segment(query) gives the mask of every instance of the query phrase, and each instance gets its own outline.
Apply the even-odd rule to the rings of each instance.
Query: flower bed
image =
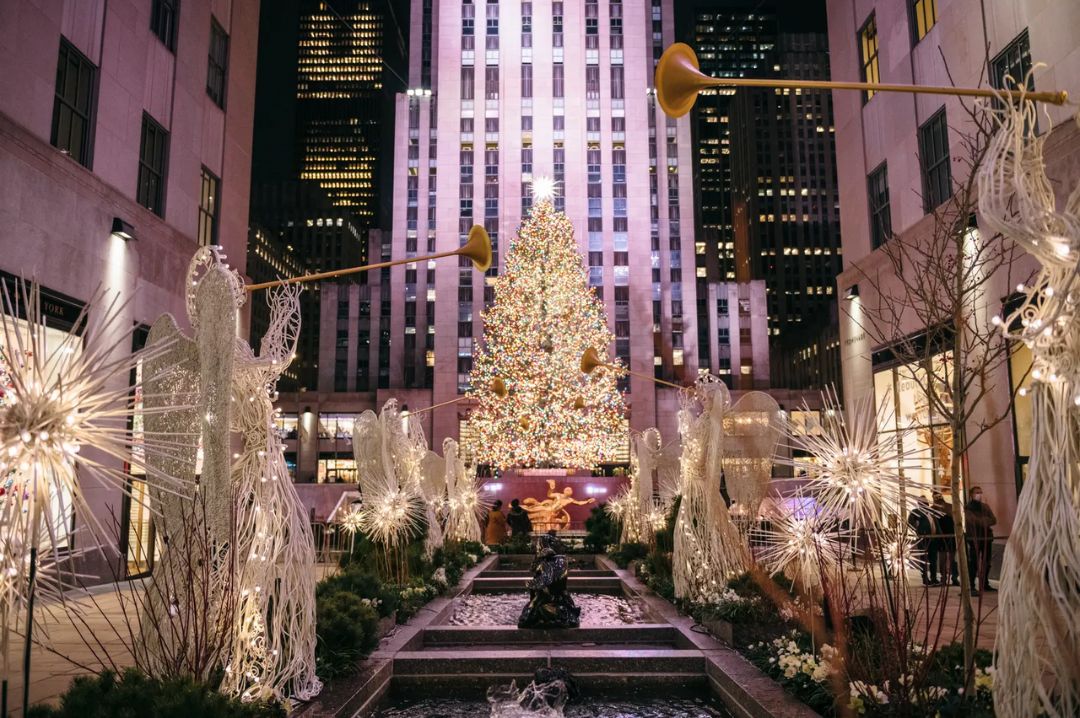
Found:
[[[929,649],[916,643],[909,632],[899,631],[881,611],[855,611],[850,604],[838,605],[835,617],[846,629],[838,632],[830,626],[821,604],[800,596],[791,581],[782,576],[742,575],[697,604],[676,599],[672,582],[670,554],[655,549],[636,565],[636,576],[652,589],[725,641],[793,695],[824,716],[955,717],[987,718],[993,715],[993,680],[992,655],[987,651],[977,651],[973,692],[964,691],[963,646],[954,643]],[[836,647],[846,641],[846,651]]]

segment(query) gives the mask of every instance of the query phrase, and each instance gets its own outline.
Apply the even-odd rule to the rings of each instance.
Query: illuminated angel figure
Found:
[[[679,425],[682,438],[681,473],[681,499],[674,535],[673,574],[676,597],[697,600],[722,589],[729,578],[745,570],[749,562],[748,545],[732,523],[720,493],[720,467],[723,449],[723,419],[731,404],[727,387],[713,377],[705,377],[697,383],[692,392],[686,392],[682,397],[683,408],[679,411]],[[700,403],[700,412],[694,409],[695,400]]]
[[[197,507],[161,495],[156,480],[149,481],[154,499],[160,501],[159,533],[167,546],[147,588],[141,650],[164,668],[176,662],[175,650],[190,653],[197,679],[225,665],[222,691],[248,700],[314,697],[322,687],[314,672],[314,547],[309,522],[285,466],[283,445],[273,426],[275,383],[292,358],[299,326],[298,290],[288,289],[270,295],[271,323],[257,357],[236,332],[238,311],[247,297],[240,276],[225,263],[219,247],[202,247],[193,258],[186,281],[189,319],[195,334],[185,338],[170,315],[162,316],[150,330],[147,347],[170,347],[159,359],[146,363],[151,375],[144,400],[146,432],[170,435],[196,425],[201,436],[202,464]],[[173,454],[148,461],[148,467],[169,473],[185,469],[193,476],[198,441],[177,442]],[[203,655],[207,651],[184,636],[193,625],[212,632],[225,631],[222,638],[204,637],[207,646],[219,646],[220,655]],[[215,567],[190,579],[191,554],[212,557]],[[175,396],[194,390],[199,395],[197,406],[179,406]],[[240,454],[232,455],[231,433],[241,435]],[[161,361],[176,368],[163,377],[157,369]],[[161,636],[168,634],[180,648],[163,645]],[[177,630],[163,632],[158,626],[176,624]]]
[[[443,443],[448,501],[448,517],[446,529],[446,536],[448,540],[482,542],[481,518],[487,511],[490,504],[481,498],[480,485],[475,474],[475,468],[465,463],[460,456],[459,444],[454,440],[447,437]]]
[[[1041,264],[1041,271],[1031,286],[1018,288],[1026,294],[1020,307],[1004,321],[994,318],[1011,340],[1024,343],[1032,352],[1031,452],[1028,475],[1020,495],[1002,567],[998,607],[1000,616],[995,648],[996,675],[993,694],[996,714],[1008,718],[1036,715],[1080,716],[1080,591],[1077,584],[1080,573],[1080,423],[1080,241],[1080,184],[1063,185],[1048,179],[1043,151],[1047,138],[1061,134],[1045,128],[1047,117],[1037,119],[1034,103],[1000,101],[986,111],[997,113],[1001,125],[992,139],[978,176],[980,224],[1022,247]],[[1054,189],[1069,195],[1059,204]]]
[[[353,449],[356,460],[362,501],[362,530],[369,539],[383,548],[386,572],[393,577],[404,581],[406,570],[402,551],[410,539],[418,534],[425,514],[424,503],[420,495],[419,468],[422,456],[414,457],[407,429],[402,428],[402,417],[395,399],[385,402],[381,413],[377,416],[370,410],[364,412],[354,424]]]

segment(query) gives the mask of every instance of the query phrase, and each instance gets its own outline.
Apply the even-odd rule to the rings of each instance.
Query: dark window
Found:
[[[227,75],[229,37],[213,17],[211,20],[211,26],[207,86],[207,93],[219,107],[224,107]]]
[[[945,111],[943,107],[938,112],[919,128],[920,159],[922,167],[925,211],[930,212],[944,202],[951,194],[951,175],[947,128]]]
[[[876,29],[876,20],[872,14],[859,32],[859,42],[861,66],[861,77],[864,82],[873,83],[880,82],[878,54],[878,37]],[[874,95],[874,91],[865,91],[864,96],[864,102],[869,100]]]
[[[1000,89],[1011,89],[1014,82],[1018,86],[1026,82],[1032,67],[1030,44],[1027,30],[1025,30],[991,61],[991,81],[994,87]],[[1011,78],[1011,82],[1007,82],[1006,78]],[[1029,90],[1034,88],[1029,86]]]
[[[937,0],[911,0],[912,20],[914,39],[916,43],[924,37],[937,22]]]
[[[499,65],[486,66],[485,73],[485,81],[486,99],[493,100],[499,98]]]
[[[624,99],[624,71],[622,65],[611,65],[611,97],[614,99]]]
[[[531,64],[526,63],[521,65],[521,96],[524,98],[532,98],[533,73],[532,70],[533,68]]]
[[[474,68],[471,66],[461,66],[461,99],[466,100],[472,100],[474,97]]]
[[[152,0],[151,22],[150,26],[152,31],[165,45],[171,51],[175,52],[178,18],[179,0]]]
[[[218,228],[218,210],[220,186],[220,180],[204,167],[201,174],[201,185],[199,209],[198,240],[199,246],[217,244]]]
[[[89,167],[91,160],[91,122],[95,101],[97,68],[65,39],[61,38],[57,75],[51,140],[51,144],[68,154],[82,165]]]
[[[141,135],[137,194],[137,202],[160,216],[164,216],[164,187],[168,146],[168,133],[144,111]]]
[[[890,205],[887,174],[887,165],[883,163],[872,172],[867,178],[871,229],[872,246],[876,249],[892,236]]]
[[[553,97],[560,98],[564,97],[564,66],[560,63],[553,64]]]

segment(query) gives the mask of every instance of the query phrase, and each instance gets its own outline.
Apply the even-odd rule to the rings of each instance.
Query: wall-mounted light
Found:
[[[852,284],[845,292],[843,298],[846,300],[853,300],[859,296],[859,284]]]
[[[110,234],[118,237],[126,241],[135,239],[134,229],[132,225],[118,217],[114,217],[112,223]]]

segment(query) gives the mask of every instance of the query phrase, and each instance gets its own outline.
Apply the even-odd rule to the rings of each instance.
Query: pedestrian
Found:
[[[507,536],[507,521],[506,516],[501,510],[502,504],[502,500],[496,500],[488,514],[486,523],[485,534],[485,544],[493,546],[499,545],[504,542]]]
[[[997,521],[993,511],[988,504],[983,501],[983,491],[978,485],[971,489],[970,499],[965,508],[965,518],[971,591],[973,595],[978,595],[980,584],[982,591],[992,592],[997,591],[989,584],[989,572],[992,556],[993,528]]]
[[[937,547],[933,537],[935,526],[929,506],[925,498],[920,496],[917,500],[917,506],[910,511],[908,518],[908,524],[915,531],[917,538],[914,548],[919,565],[923,585],[927,586],[938,585],[937,574]]]
[[[531,520],[528,513],[520,505],[519,499],[515,498],[511,501],[511,508],[507,515],[507,523],[514,537],[523,536],[528,536],[533,530]]]
[[[933,500],[932,507],[937,525],[937,548],[941,582],[945,583],[949,576],[953,586],[959,586],[958,566],[956,556],[956,544],[954,530],[955,525],[951,511],[951,506],[945,502],[944,496],[940,492],[935,491],[932,496]]]

